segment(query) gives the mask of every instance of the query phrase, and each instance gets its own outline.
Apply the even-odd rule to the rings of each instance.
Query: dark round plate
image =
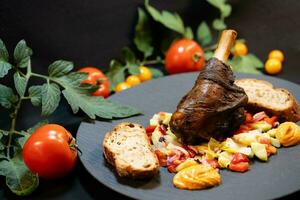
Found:
[[[119,178],[106,162],[103,156],[102,143],[105,133],[111,130],[114,126],[122,121],[126,121],[135,122],[147,126],[151,117],[156,113],[160,111],[173,112],[182,96],[193,86],[197,73],[186,73],[188,74],[173,75],[147,82],[138,86],[112,96],[110,99],[122,103],[122,104],[135,106],[143,111],[143,115],[120,120],[108,121],[97,121],[94,123],[81,122],[77,135],[77,142],[82,152],[80,159],[85,167],[97,180],[111,189],[130,197],[140,199],[201,199],[219,199],[223,200],[244,199],[272,199],[282,197],[300,190],[300,145],[289,148],[283,148],[279,149],[278,154],[271,157],[267,163],[256,161],[251,165],[251,170],[245,173],[235,173],[225,170],[221,170],[222,182],[220,186],[204,190],[192,191],[176,189],[171,182],[174,174],[168,173],[166,169],[161,168],[160,173],[157,177],[147,181],[136,181],[128,179]],[[237,78],[243,78],[248,77],[266,80],[271,82],[277,87],[281,87],[289,89],[295,96],[300,101],[300,86],[290,82],[269,76],[257,75],[237,74]]]

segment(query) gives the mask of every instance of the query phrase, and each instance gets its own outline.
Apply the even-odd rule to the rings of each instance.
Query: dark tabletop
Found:
[[[83,66],[92,65],[105,69],[112,57],[120,57],[120,49],[126,45],[132,46],[133,27],[136,20],[136,8],[143,5],[143,0],[116,0],[107,1],[91,0],[87,1],[77,0],[54,0],[50,1],[28,0],[0,0],[0,36],[7,45],[10,52],[19,40],[25,39],[34,52],[32,61],[34,70],[38,72],[46,72],[49,64],[54,60],[63,59],[74,61],[77,69]],[[300,68],[298,61],[300,54],[300,22],[299,18],[300,0],[271,0],[231,0],[233,8],[232,14],[226,21],[229,27],[238,31],[240,37],[245,38],[250,52],[254,53],[264,61],[267,57],[268,52],[273,49],[282,49],[286,60],[284,64],[283,71],[278,77],[300,84]],[[125,199],[127,198],[107,188],[98,182],[88,174],[79,161],[74,171],[62,180],[48,181],[41,180],[39,188],[27,198],[32,199],[98,199],[108,196],[112,199]],[[204,1],[194,0],[166,0],[162,1],[152,0],[151,4],[160,9],[166,9],[179,12],[186,23],[190,25],[195,29],[202,19],[211,20],[219,13]],[[81,115],[73,116],[63,100],[58,109],[50,118],[50,122],[62,124],[75,135],[80,122],[86,119]],[[18,121],[18,129],[27,128],[40,120],[40,110],[25,103]],[[18,199],[5,186],[4,179],[0,178],[0,199]],[[7,114],[5,110],[0,110],[0,126],[5,128],[8,124],[6,118]],[[6,79],[2,81],[11,83]],[[289,197],[295,197],[296,193]]]

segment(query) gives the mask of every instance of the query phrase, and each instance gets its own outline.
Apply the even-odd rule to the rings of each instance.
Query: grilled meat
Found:
[[[207,63],[203,71],[201,71],[192,90],[185,95],[178,104],[176,112],[173,113],[170,123],[171,130],[186,143],[193,144],[203,141],[207,141],[212,137],[219,140],[227,137],[242,124],[245,118],[244,113],[244,106],[247,106],[248,97],[243,89],[234,84],[234,76],[232,71],[229,66],[228,66],[216,58],[212,58]]]

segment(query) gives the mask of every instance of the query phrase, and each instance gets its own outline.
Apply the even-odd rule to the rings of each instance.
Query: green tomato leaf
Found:
[[[74,113],[77,113],[80,109],[88,115],[91,119],[95,119],[96,116],[107,119],[127,117],[141,113],[136,109],[131,107],[119,105],[120,104],[113,103],[101,97],[96,97],[89,94],[88,90],[80,85],[80,79],[76,78],[76,73],[71,73],[71,74],[55,79],[61,84],[62,84],[65,89],[62,92],[67,101],[70,105]]]
[[[192,27],[187,27],[185,30],[184,37],[189,39],[193,39],[194,37],[193,32],[191,28]]]
[[[19,147],[23,148],[23,146],[26,141],[30,136],[30,134],[29,133],[25,131],[21,131],[21,133],[24,135],[16,139],[16,141],[19,146]]]
[[[21,40],[16,46],[14,52],[14,56],[15,62],[18,68],[19,67],[24,68],[28,66],[30,60],[30,56],[31,56],[33,52],[32,51],[27,45],[25,41],[26,40]]]
[[[2,138],[3,135],[7,136],[9,133],[9,131],[4,130],[0,129],[0,134]]]
[[[46,124],[48,124],[48,120],[43,120],[39,122],[32,127],[30,128],[26,131],[22,131],[23,136],[18,138],[17,139],[17,143],[22,149],[23,147],[23,146],[26,141],[35,130],[42,126]]]
[[[154,78],[158,78],[164,76],[164,75],[160,70],[153,68],[149,68],[152,74],[153,79]]]
[[[149,19],[144,10],[140,8],[138,8],[138,21],[135,27],[135,33],[134,42],[138,50],[142,52],[143,53],[145,58],[146,58],[152,55],[153,51],[153,47],[151,45],[152,41],[151,30],[150,26]]]
[[[19,74],[17,71],[14,75],[14,81],[15,87],[17,91],[20,96],[24,96],[26,87],[27,85],[27,79]]]
[[[12,68],[11,64],[5,61],[0,59],[0,78],[2,78],[6,75],[7,75],[9,70]]]
[[[63,60],[58,60],[49,65],[48,70],[49,75],[52,77],[59,77],[64,75],[68,73],[72,70],[74,66],[72,62],[67,61]]]
[[[130,64],[132,65],[128,66],[128,72],[133,75],[138,75],[140,72],[139,68],[137,64]]]
[[[257,60],[253,60],[252,58],[254,57],[250,56],[250,58],[247,54],[247,56],[239,56],[235,57],[231,60],[228,60],[228,64],[231,66],[233,71],[236,72],[244,73],[259,74],[262,72],[257,69]]]
[[[205,59],[207,60],[211,59],[214,55],[214,52],[210,51],[206,51],[208,52],[205,52]]]
[[[183,35],[185,34],[185,29],[184,24],[181,18],[177,13],[173,13],[173,14],[169,12],[164,10],[161,12],[160,12],[156,9],[150,5],[148,0],[145,0],[145,7],[154,20],[160,23],[166,27]]]
[[[24,163],[22,158],[21,153],[18,153],[13,159],[0,161],[0,175],[5,176],[6,178],[6,184],[10,189],[13,193],[18,194],[16,195],[24,196],[29,194],[35,190],[39,184],[39,181],[38,176],[30,172]]]
[[[247,56],[250,61],[251,59],[252,64],[255,68],[262,69],[263,69],[264,65],[262,61],[257,57],[253,54],[248,54]]]
[[[212,35],[209,27],[205,21],[202,21],[198,27],[197,30],[197,38],[201,45],[205,46],[211,43],[212,41]]]
[[[1,38],[0,40],[0,60],[6,61],[6,63],[9,59],[9,55],[6,47],[3,41],[2,40]]]
[[[122,106],[109,102],[101,97],[94,97],[87,94],[79,90],[77,90],[73,88],[68,88],[62,91],[62,92],[64,96],[67,100],[71,107],[74,113],[77,113],[80,109],[88,115],[91,119],[95,119],[96,117],[97,116],[106,119],[111,119],[114,117],[126,117],[134,115],[141,113],[140,112],[134,108],[130,107]]]
[[[213,22],[213,24],[212,24],[214,29],[218,30],[221,31],[219,30],[224,30],[226,27],[226,25],[223,20],[219,19],[215,19]]]
[[[30,99],[32,104],[35,106],[41,106],[42,104],[42,86],[38,85],[34,85],[36,86],[31,86],[28,90],[29,92],[29,96],[32,98]]]
[[[12,89],[4,85],[0,84],[0,105],[7,109],[11,108],[12,104],[13,103],[17,100],[17,96],[14,94]]]
[[[231,9],[232,11],[230,4],[226,4],[226,0],[207,0],[209,4],[210,3],[213,6],[219,9],[219,10],[221,14],[221,19],[225,19],[224,18],[229,16],[231,13]]]
[[[122,64],[115,60],[111,60],[110,65],[110,67],[108,73],[106,73],[106,75],[109,79],[110,83],[110,90],[113,91],[114,91],[115,87],[118,83],[123,82],[125,79],[125,69],[126,69]]]
[[[47,116],[51,114],[55,111],[59,104],[60,100],[60,89],[58,85],[54,83],[48,84],[50,83],[46,83],[41,86],[42,101],[42,116]]]
[[[122,50],[122,55],[126,63],[126,65],[129,65],[133,63],[136,63],[136,59],[134,54],[131,49],[127,48],[129,47],[124,47]]]
[[[231,5],[227,4],[223,5],[221,8],[221,13],[223,14],[221,14],[224,18],[230,16],[232,10]]]

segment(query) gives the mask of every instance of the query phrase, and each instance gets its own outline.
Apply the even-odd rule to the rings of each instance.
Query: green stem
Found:
[[[23,100],[22,96],[18,101],[16,105],[13,114],[12,112],[13,118],[12,117],[11,127],[9,133],[7,147],[7,157],[10,158],[10,150],[12,139],[13,134],[17,131],[15,130],[16,126],[16,123],[17,117],[21,104]]]
[[[165,63],[161,60],[145,60],[141,62],[140,65],[147,65],[160,64]]]

